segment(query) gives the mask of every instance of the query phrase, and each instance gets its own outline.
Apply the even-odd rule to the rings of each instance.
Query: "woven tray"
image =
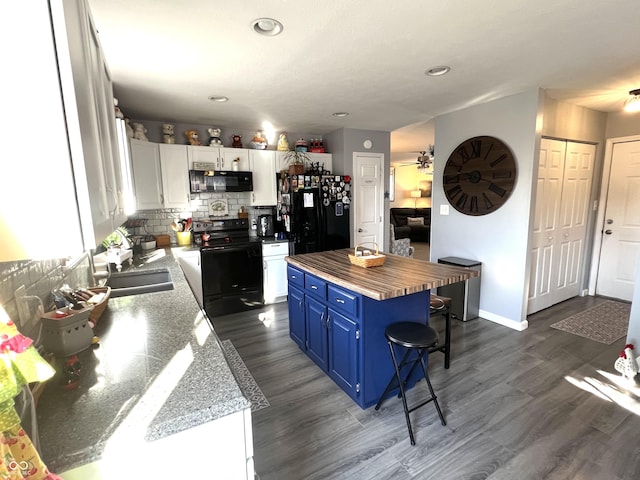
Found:
[[[361,244],[356,246],[354,250],[354,254],[348,254],[351,264],[365,268],[379,266],[383,265],[386,258],[385,254],[380,254],[377,243],[370,245],[375,245],[375,254],[371,255],[357,255],[358,249],[364,250],[362,246],[367,244]]]
[[[99,319],[107,307],[111,291],[111,287],[96,287],[88,288],[88,290],[95,294],[105,293],[104,297],[99,303],[95,304],[89,316],[89,320],[93,322],[94,326],[97,325]]]

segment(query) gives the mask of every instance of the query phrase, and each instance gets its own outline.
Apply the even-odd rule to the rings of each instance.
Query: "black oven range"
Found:
[[[200,239],[201,267],[204,308],[210,319],[214,321],[215,317],[263,306],[263,272],[261,243],[257,240],[252,240],[249,234],[249,223],[247,218],[237,218],[235,219],[211,220],[210,219],[194,220],[193,225],[194,239]]]

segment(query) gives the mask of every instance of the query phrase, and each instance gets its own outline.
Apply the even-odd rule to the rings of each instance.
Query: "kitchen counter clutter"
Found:
[[[288,302],[290,337],[319,367],[363,409],[374,405],[380,397],[393,373],[393,369],[384,333],[387,326],[395,322],[410,321],[424,324],[428,322],[431,289],[465,280],[478,275],[476,271],[388,254],[383,265],[367,268],[351,264],[348,256],[353,249],[342,249],[287,257]],[[408,386],[418,378],[416,369]]]
[[[211,459],[218,454],[223,465],[238,464],[245,474],[228,478],[253,478],[250,403],[242,394],[222,351],[219,340],[191,291],[176,258],[180,254],[189,254],[188,249],[166,248],[133,258],[133,266],[122,270],[135,271],[168,268],[174,283],[174,290],[112,298],[94,333],[100,337],[100,344],[79,353],[81,381],[76,389],[64,390],[60,384],[63,359],[56,359],[57,375],[47,385],[39,400],[37,411],[42,455],[50,470],[58,473],[95,461],[103,478],[163,478],[163,472],[177,468],[175,458],[183,458],[188,465],[197,458]],[[197,468],[189,473],[185,470],[174,475],[181,477],[193,474]],[[230,449],[235,440],[242,444],[240,448]]]

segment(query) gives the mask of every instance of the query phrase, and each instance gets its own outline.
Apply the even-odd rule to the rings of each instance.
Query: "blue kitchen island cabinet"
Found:
[[[375,404],[394,372],[384,332],[389,324],[400,321],[428,322],[430,288],[465,280],[474,273],[465,269],[389,255],[383,266],[368,268],[350,265],[347,249],[286,257],[288,267],[290,336],[309,357],[324,371],[363,409]]]

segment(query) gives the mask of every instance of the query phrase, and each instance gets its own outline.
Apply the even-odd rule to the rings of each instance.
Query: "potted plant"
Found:
[[[305,162],[310,162],[310,156],[306,151],[290,150],[285,154],[285,159],[289,165],[289,174],[294,175],[303,174],[305,169]]]

